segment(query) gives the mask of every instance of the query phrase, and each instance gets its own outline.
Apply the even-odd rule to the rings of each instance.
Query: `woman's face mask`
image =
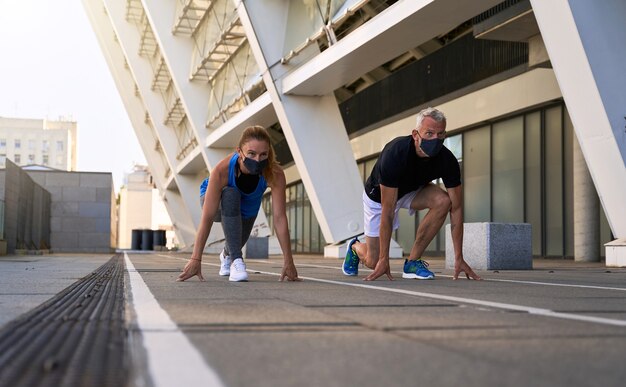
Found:
[[[257,175],[261,174],[263,170],[267,165],[268,164],[268,160],[266,159],[259,161],[243,156],[243,161],[244,167],[248,170],[250,174]]]

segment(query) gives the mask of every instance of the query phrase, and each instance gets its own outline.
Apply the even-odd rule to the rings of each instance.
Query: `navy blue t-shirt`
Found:
[[[409,135],[395,138],[384,147],[365,185],[365,191],[369,198],[376,202],[381,203],[380,184],[393,188],[398,188],[398,199],[434,180],[441,178],[446,188],[458,187],[461,183],[459,162],[450,150],[443,146],[437,156],[428,158],[417,156],[413,137]]]

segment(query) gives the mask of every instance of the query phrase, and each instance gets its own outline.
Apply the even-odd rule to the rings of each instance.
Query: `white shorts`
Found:
[[[368,237],[379,237],[381,216],[382,210],[382,205],[370,199],[364,191],[362,195],[364,211],[364,234]],[[410,206],[412,201],[421,189],[407,193],[397,201],[394,213],[394,217],[392,226],[392,230],[398,229],[399,223],[398,213],[401,208],[408,209],[409,211],[409,215],[415,215],[415,210],[411,209]]]

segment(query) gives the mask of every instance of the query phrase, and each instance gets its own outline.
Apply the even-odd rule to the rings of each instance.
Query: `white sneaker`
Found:
[[[230,267],[232,263],[232,258],[231,260],[230,256],[225,256],[223,251],[222,251],[219,256],[221,265],[220,267],[219,274],[221,276],[229,276],[230,274]]]
[[[233,260],[233,261],[230,267],[230,272],[229,281],[235,282],[244,281],[248,281],[248,274],[246,270],[246,266],[242,258],[237,258]]]

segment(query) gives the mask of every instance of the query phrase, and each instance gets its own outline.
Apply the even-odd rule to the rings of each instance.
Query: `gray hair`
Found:
[[[425,117],[429,117],[438,122],[445,122],[446,120],[444,113],[435,108],[429,107],[420,111],[417,116],[416,123],[416,128],[418,129],[420,128]]]

